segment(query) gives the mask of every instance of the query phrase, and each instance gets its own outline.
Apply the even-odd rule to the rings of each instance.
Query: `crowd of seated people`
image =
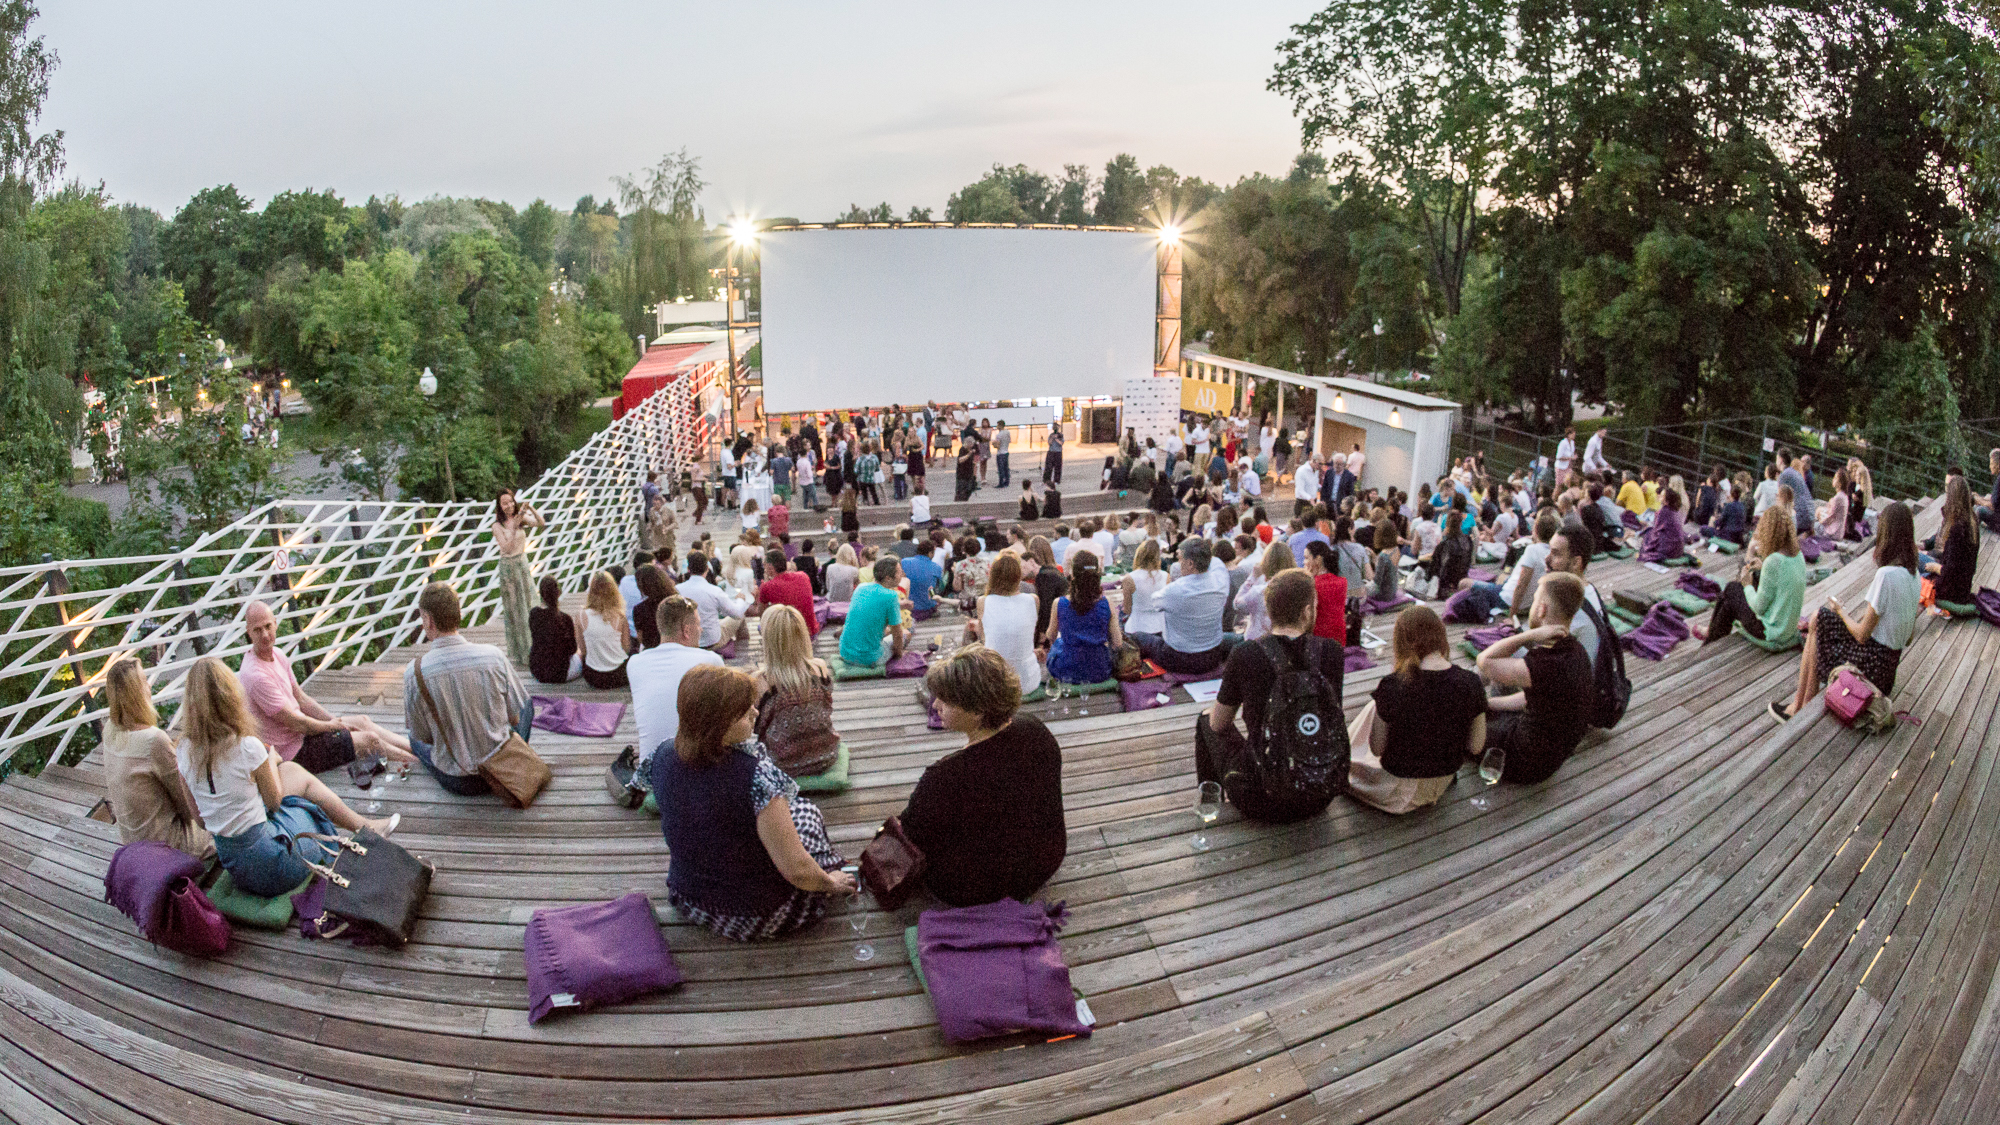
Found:
[[[1504,781],[1530,785],[1555,775],[1589,730],[1593,671],[1605,634],[1603,600],[1584,576],[1593,557],[1625,544],[1630,512],[1643,560],[1681,555],[1698,535],[1748,542],[1739,569],[1696,634],[1706,646],[1738,633],[1772,650],[1804,643],[1795,695],[1770,707],[1786,720],[1847,663],[1889,693],[1919,617],[1919,580],[1928,574],[1940,602],[1969,602],[1981,527],[1990,517],[1962,475],[1948,479],[1941,530],[1920,555],[1909,508],[1891,503],[1879,513],[1874,576],[1857,614],[1829,598],[1801,636],[1797,622],[1806,587],[1798,515],[1810,505],[1809,460],[1780,451],[1754,501],[1747,474],[1708,473],[1691,499],[1678,477],[1626,471],[1613,501],[1599,473],[1563,480],[1545,464],[1492,483],[1474,461],[1414,495],[1365,489],[1316,459],[1299,467],[1302,480],[1340,482],[1335,504],[1300,496],[1286,527],[1274,527],[1238,472],[1187,521],[1156,511],[988,536],[900,528],[886,551],[844,542],[822,570],[807,542],[790,558],[783,543],[722,564],[701,540],[676,579],[671,552],[590,576],[580,611],[565,615],[555,579],[543,580],[528,662],[536,680],[631,691],[641,779],[654,792],[669,849],[668,898],[683,915],[734,940],[780,937],[809,925],[854,885],[816,807],[796,788],[839,756],[834,667],[814,654],[819,590],[848,603],[835,650],[848,668],[877,668],[912,644],[909,619],[936,615],[941,597],[966,600],[965,647],[931,664],[924,682],[939,722],[966,742],[925,769],[900,818],[927,858],[926,888],[951,906],[1031,896],[1053,877],[1066,855],[1061,748],[1047,727],[1019,707],[1044,682],[1103,684],[1127,639],[1165,672],[1222,679],[1193,746],[1197,779],[1217,782],[1245,817],[1277,823],[1317,815],[1327,798],[1267,790],[1255,768],[1281,662],[1315,671],[1339,695],[1362,596],[1394,600],[1414,563],[1419,592],[1466,590],[1480,620],[1503,615],[1522,630],[1484,648],[1472,669],[1453,664],[1444,622],[1423,604],[1402,610],[1393,624],[1392,664],[1351,724],[1346,793],[1380,811],[1403,815],[1438,803],[1467,762],[1504,750]],[[299,833],[396,825],[361,818],[312,775],[369,753],[419,762],[451,794],[485,793],[478,764],[511,734],[529,737],[533,708],[502,652],[461,638],[457,594],[435,582],[418,599],[427,650],[405,671],[405,738],[363,717],[334,717],[297,684],[267,607],[252,606],[242,673],[205,659],[191,672],[180,735],[160,731],[138,662],[122,659],[107,669],[107,784],[123,838],[158,838],[197,855],[211,852],[252,893],[281,893],[304,879]],[[1845,466],[1806,530],[1851,535],[1866,508],[1865,471]],[[757,619],[762,659],[751,676],[724,663]],[[1140,454],[1138,476],[1196,472],[1186,461]],[[1481,548],[1502,565],[1498,581],[1471,581],[1465,573]],[[1123,570],[1107,597],[1105,571]]]

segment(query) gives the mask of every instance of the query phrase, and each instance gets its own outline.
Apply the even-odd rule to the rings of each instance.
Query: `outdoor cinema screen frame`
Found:
[[[1114,229],[944,228],[774,229],[761,235],[761,337],[764,410],[775,413],[903,404],[1118,395],[1129,376],[1151,373],[1154,358],[1158,236]]]

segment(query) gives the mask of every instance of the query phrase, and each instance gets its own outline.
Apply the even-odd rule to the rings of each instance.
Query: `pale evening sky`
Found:
[[[524,205],[539,196],[565,210],[581,194],[609,195],[612,175],[632,172],[683,146],[702,160],[710,220],[741,212],[827,220],[851,204],[943,207],[947,197],[998,160],[1059,175],[1064,163],[1087,163],[1097,172],[1118,151],[1224,184],[1250,172],[1283,173],[1297,149],[1298,129],[1286,102],[1263,89],[1289,27],[1315,11],[1313,0],[975,5],[853,0],[721,4],[517,3],[178,4],[44,0],[32,30],[62,56],[40,127],[66,131],[67,177],[104,184],[116,199],[149,205],[170,216],[194,190],[230,181],[260,204],[276,190],[331,187],[356,204],[372,194],[482,195]]]

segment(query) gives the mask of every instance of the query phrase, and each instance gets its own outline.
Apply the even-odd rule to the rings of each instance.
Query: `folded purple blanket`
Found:
[[[1676,577],[1675,584],[1677,588],[1707,601],[1713,602],[1719,599],[1722,593],[1722,586],[1714,579],[1698,571],[1684,571]]]
[[[1476,647],[1482,651],[1501,640],[1514,635],[1517,631],[1512,625],[1502,624],[1475,628],[1467,631],[1467,639]]]
[[[1490,567],[1469,567],[1467,577],[1474,581],[1481,582],[1498,582],[1498,573]]]
[[[1374,668],[1375,663],[1362,646],[1347,646],[1344,652],[1344,673],[1352,673]]]
[[[1630,652],[1654,661],[1662,660],[1678,642],[1689,637],[1691,632],[1679,610],[1663,600],[1653,605],[1640,625],[1623,638],[1624,647]]]
[[[1399,592],[1395,599],[1383,600],[1372,597],[1364,598],[1361,603],[1361,608],[1364,614],[1372,615],[1386,612],[1414,603],[1416,599],[1409,594]]]
[[[1798,541],[1802,555],[1807,563],[1817,563],[1821,555],[1834,550],[1837,545],[1832,539],[1816,536],[1801,536]]]
[[[557,733],[594,738],[610,738],[615,732],[627,706],[621,702],[596,702],[580,701],[566,696],[548,697],[534,695],[531,699],[535,712],[532,726]]]

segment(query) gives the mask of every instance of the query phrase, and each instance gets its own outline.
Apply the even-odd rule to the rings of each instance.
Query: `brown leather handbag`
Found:
[[[906,835],[898,817],[890,816],[863,852],[860,861],[861,878],[878,905],[887,911],[897,909],[907,901],[920,883],[926,861],[923,853]]]
[[[552,779],[552,770],[518,733],[510,730],[506,740],[478,766],[479,773],[495,794],[512,807],[527,808]],[[419,658],[413,665],[416,682],[441,744],[447,729],[426,683]]]

